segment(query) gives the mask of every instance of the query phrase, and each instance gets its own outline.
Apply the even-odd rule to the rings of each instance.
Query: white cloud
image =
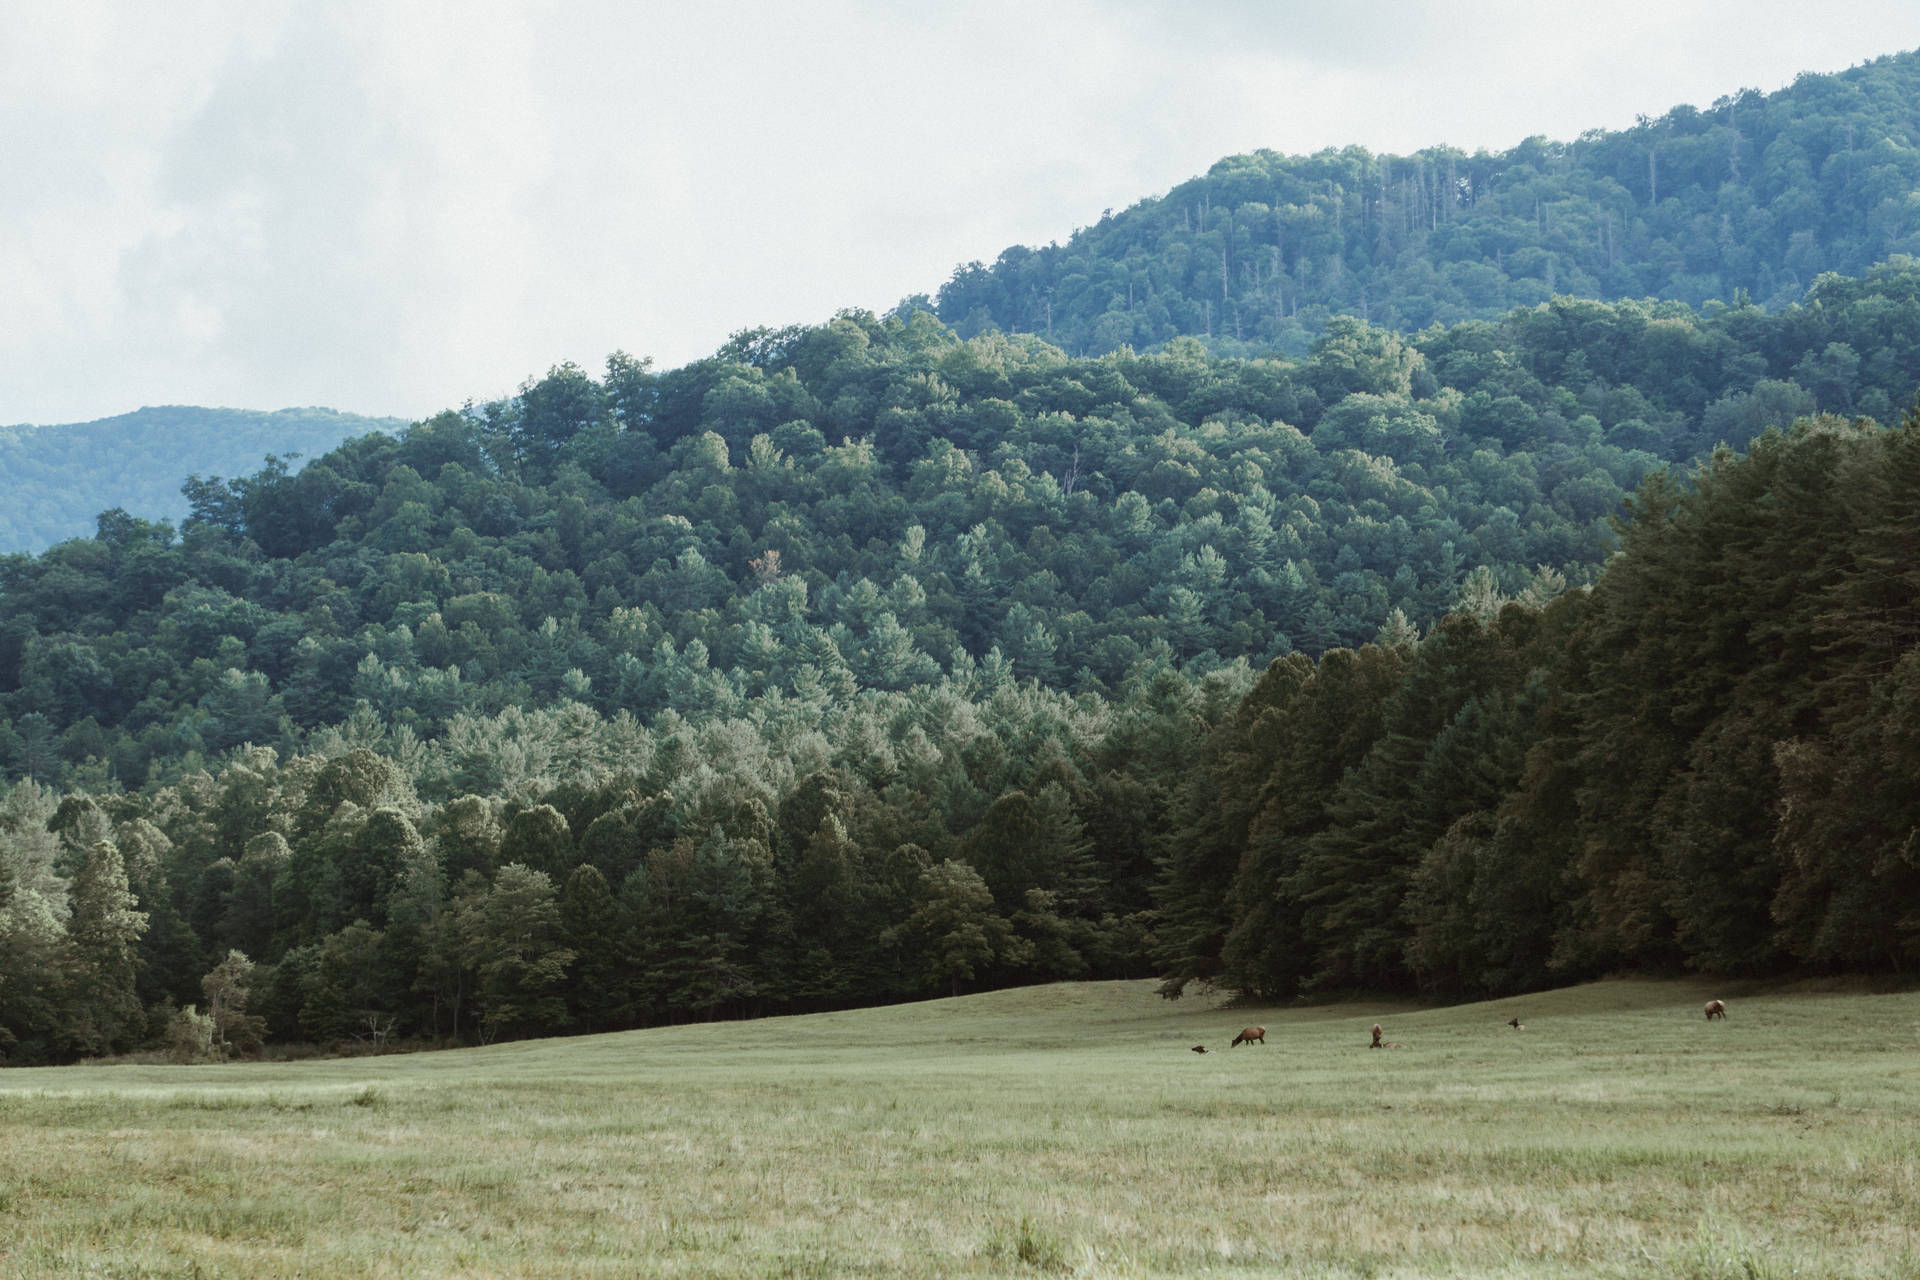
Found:
[[[615,347],[679,364],[744,326],[820,319],[842,306],[888,307],[906,293],[936,290],[957,263],[1052,238],[1194,175],[1225,154],[1263,147],[1294,153],[1354,143],[1397,153],[1436,143],[1501,149],[1533,133],[1564,138],[1749,86],[1766,89],[1920,43],[1920,10],[1890,2],[1550,5],[1512,0],[1366,6],[1234,1],[1197,9],[1144,1],[892,6],[850,0],[705,6],[422,2],[308,5],[211,0],[161,7],[99,1],[16,14],[0,50],[0,168],[23,179],[0,184],[0,422],[82,420],[150,403],[305,404],[414,415],[503,392],[565,359],[593,368]]]

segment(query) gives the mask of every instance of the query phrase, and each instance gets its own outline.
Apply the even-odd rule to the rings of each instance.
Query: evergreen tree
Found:
[[[549,1030],[565,1023],[567,1009],[562,987],[576,952],[564,945],[560,912],[550,879],[544,873],[516,863],[503,865],[490,888],[462,895],[457,904],[462,963],[474,974],[473,997],[484,1039]]]
[[[575,954],[567,985],[566,998],[570,1025],[582,1031],[605,1031],[631,1025],[634,1019],[630,926],[626,911],[597,867],[588,862],[575,868],[564,885],[559,904],[560,934],[567,949]]]
[[[1231,882],[1232,923],[1222,946],[1220,981],[1239,989],[1275,995],[1296,990],[1316,972],[1325,935],[1308,916],[1306,868],[1312,841],[1333,823],[1331,807],[1345,776],[1360,765],[1385,731],[1387,705],[1410,658],[1403,650],[1366,646],[1357,651],[1331,650],[1283,704],[1284,711],[1261,718],[1260,732],[1279,738],[1269,749],[1271,764],[1259,786],[1260,806],[1247,827],[1245,847]]]
[[[138,944],[147,927],[147,915],[137,910],[119,849],[110,841],[95,841],[86,851],[70,890],[71,913],[67,922],[62,1024],[63,1038],[76,1054],[95,1055],[130,1050],[145,1034],[145,1016],[137,995]]]

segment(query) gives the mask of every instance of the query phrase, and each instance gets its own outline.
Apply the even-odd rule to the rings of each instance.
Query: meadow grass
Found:
[[[480,1277],[1077,1275],[1887,1277],[1920,1275],[1920,995],[1746,989],[1687,982],[1612,981],[1518,999],[1430,1010],[1377,1002],[1282,1010],[1159,1000],[1150,983],[1066,984],[855,1012],[684,1027],[393,1057],[196,1067],[114,1066],[0,1072],[0,1275],[12,1277]],[[1246,1022],[1265,1023],[1268,1044],[1226,1048]],[[1700,1004],[1717,993],[1730,1001],[1727,1021],[1706,1024]],[[1375,1020],[1401,1049],[1367,1049]]]

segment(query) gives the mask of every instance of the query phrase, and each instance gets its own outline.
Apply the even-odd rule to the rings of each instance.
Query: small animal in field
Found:
[[[1375,1024],[1372,1028],[1372,1041],[1369,1048],[1377,1049],[1383,1047],[1382,1042],[1383,1029],[1380,1024]]]
[[[1726,1008],[1724,1002],[1718,999],[1714,999],[1707,1002],[1704,1008],[1705,1020],[1726,1019]]]
[[[1516,1031],[1526,1029],[1517,1017],[1509,1020],[1508,1025]]]
[[[1250,1026],[1243,1029],[1233,1040],[1229,1047],[1236,1047],[1241,1044],[1258,1042],[1264,1046],[1265,1036],[1265,1030],[1263,1026]]]
[[[1203,1045],[1192,1046],[1192,1052],[1199,1054],[1205,1054],[1210,1051]]]

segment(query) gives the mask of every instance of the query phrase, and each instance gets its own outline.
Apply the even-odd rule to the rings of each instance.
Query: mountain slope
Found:
[[[964,264],[938,292],[936,313],[966,337],[989,327],[1042,334],[1074,354],[1146,347],[1183,334],[1210,338],[1224,352],[1278,348],[1299,354],[1332,314],[1351,314],[1403,331],[1500,314],[1554,297],[1754,300],[1773,309],[1800,298],[1822,272],[1858,274],[1875,262],[1920,249],[1920,208],[1908,200],[1920,178],[1920,55],[1904,52],[1834,75],[1807,75],[1772,95],[1744,89],[1703,109],[1682,105],[1622,132],[1590,131],[1571,143],[1532,138],[1500,154],[1434,147],[1410,156],[1375,155],[1358,146],[1295,157],[1264,151],[1223,159],[1206,174],[1075,233],[1065,245],[1007,248],[992,265]]]
[[[284,409],[276,412],[163,405],[81,424],[0,427],[0,551],[40,551],[60,540],[92,533],[98,513],[117,507],[148,519],[184,519],[190,507],[179,488],[189,474],[224,475],[252,473],[267,454],[317,456],[349,437],[375,431],[395,432],[407,424],[402,419],[369,417],[321,408]]]

